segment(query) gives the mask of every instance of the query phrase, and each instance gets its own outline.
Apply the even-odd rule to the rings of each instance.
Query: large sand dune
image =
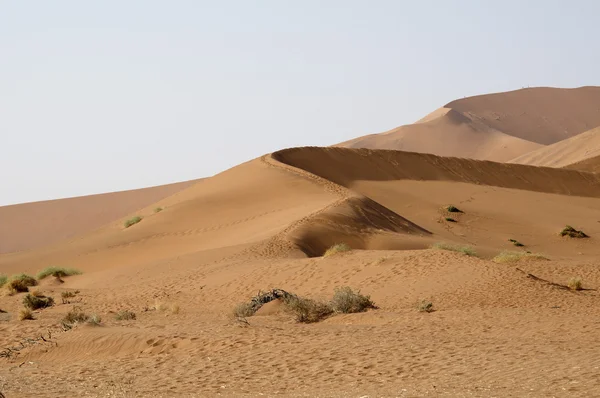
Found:
[[[573,89],[565,89],[541,87],[470,97],[453,101],[413,124],[405,125],[383,133],[369,135],[341,143],[336,146],[356,148],[389,149],[495,161],[506,161],[555,143],[575,136],[600,125],[600,87],[584,87]]]
[[[27,203],[0,207],[0,253],[4,253],[23,250],[59,241],[99,227],[139,208],[147,206],[175,193],[196,182],[196,180],[148,188],[62,199]]]
[[[510,163],[515,163],[539,166],[556,167],[564,167],[576,163],[582,162],[590,158],[600,156],[600,126],[570,138],[520,156],[510,161]]]
[[[593,365],[598,355],[596,290],[573,292],[527,277],[510,264],[496,264],[489,260],[503,250],[542,252],[549,260],[524,260],[516,266],[551,282],[564,283],[572,276],[582,276],[585,287],[598,288],[600,275],[595,262],[600,254],[600,175],[577,171],[443,157],[415,153],[334,148],[292,148],[247,162],[161,200],[162,212],[153,214],[154,203],[70,240],[0,256],[0,273],[34,272],[50,264],[78,267],[84,274],[67,278],[62,285],[43,281],[41,291],[58,298],[64,290],[82,290],[72,302],[36,312],[36,321],[17,321],[22,295],[0,297],[0,347],[26,344],[8,359],[0,358],[0,386],[8,396],[146,396],[151,394],[166,396],[367,396],[547,396],[562,391],[581,396],[593,394],[600,386]],[[334,316],[318,324],[297,324],[284,313],[250,317],[249,324],[230,318],[231,308],[260,290],[276,287],[314,298],[329,298],[335,288],[348,285],[372,296],[380,308],[365,313]],[[75,305],[102,316],[102,327],[81,325],[64,333],[55,325]],[[438,241],[475,246],[480,258],[426,248]],[[329,244],[346,241],[357,250],[331,257],[320,257]],[[578,240],[557,236],[566,223],[582,229],[592,237]],[[421,314],[414,307],[419,299],[432,300],[437,312]],[[136,321],[116,321],[113,314],[123,308],[137,312]],[[453,215],[458,222],[448,222],[442,207],[452,203],[465,212]],[[122,220],[137,213],[145,219],[125,230]],[[45,341],[27,342],[49,328],[54,334]],[[524,249],[514,248],[509,238],[525,243]]]

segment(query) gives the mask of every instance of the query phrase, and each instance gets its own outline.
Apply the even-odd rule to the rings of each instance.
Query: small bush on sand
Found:
[[[29,287],[38,285],[36,279],[28,275],[24,274],[18,274],[20,275],[15,275],[11,277],[9,281],[6,285],[11,294],[25,292],[29,291]]]
[[[463,213],[463,211],[462,211],[453,205],[449,205],[445,207],[445,209],[446,211],[452,213]]]
[[[421,312],[432,312],[434,311],[432,302],[426,300],[422,300],[418,305],[418,310]]]
[[[19,319],[20,321],[27,320],[34,320],[33,314],[31,310],[24,308],[26,309],[21,309],[19,313]]]
[[[161,207],[157,207],[154,209],[154,213],[158,213],[162,211],[164,209]]]
[[[242,318],[248,317],[254,315],[255,311],[253,307],[252,303],[240,303],[234,308],[233,313],[235,317]]]
[[[453,218],[449,217],[445,217],[445,219],[446,221],[455,223],[458,221]]]
[[[582,290],[583,286],[582,285],[582,281],[580,278],[574,277],[569,280],[567,285],[569,288],[569,289],[577,291]]]
[[[578,230],[577,230],[571,226],[567,225],[560,233],[560,236],[567,236],[573,238],[588,238],[589,236],[582,231]]]
[[[323,256],[326,257],[334,255],[338,253],[345,252],[347,252],[351,250],[350,246],[344,243],[339,243],[341,244],[336,244],[332,246],[328,249],[325,252]]]
[[[81,274],[81,271],[74,269],[58,267],[51,266],[41,271],[37,275],[37,279],[40,280],[44,279],[49,276],[52,276],[59,279],[64,277]]]
[[[89,316],[86,323],[92,326],[99,326],[101,323],[101,318],[100,316],[96,314],[91,314],[93,315]]]
[[[432,248],[440,250],[444,250],[458,252],[462,253],[469,256],[476,256],[476,252],[472,247],[468,246],[463,246],[450,244],[442,242],[438,242],[433,245]]]
[[[142,222],[142,217],[138,216],[136,216],[132,218],[125,221],[124,223],[124,227],[127,228],[140,222],[141,220]]]
[[[523,259],[542,260],[547,260],[549,259],[540,254],[533,253],[513,252],[507,251],[503,251],[491,260],[497,263],[508,263],[517,262]]]
[[[356,313],[365,311],[370,308],[376,309],[377,308],[369,296],[362,295],[359,291],[355,292],[349,287],[344,287],[340,288],[336,288],[331,304],[332,309],[336,312],[345,313]]]
[[[324,319],[331,315],[334,311],[329,304],[310,299],[295,296],[284,299],[286,309],[290,312],[294,314],[297,322],[306,323],[313,323]]]
[[[64,328],[68,330],[72,328],[76,325],[80,323],[84,323],[90,320],[90,316],[83,311],[81,307],[75,307],[65,315],[61,322]]]
[[[134,312],[127,310],[122,310],[117,313],[115,318],[117,319],[115,320],[134,320],[136,319],[136,315]]]
[[[510,242],[514,244],[513,245],[518,247],[522,247],[525,245],[523,244],[518,241],[514,239],[509,239]]]
[[[42,308],[46,308],[51,306],[55,303],[52,297],[47,297],[40,294],[35,295],[30,293],[23,297],[23,305],[27,308],[31,310],[36,310]]]
[[[7,276],[3,275],[0,275],[0,288],[4,286],[6,283],[8,279]]]

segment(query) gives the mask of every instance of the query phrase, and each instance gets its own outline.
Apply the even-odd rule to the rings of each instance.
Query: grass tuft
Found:
[[[164,209],[161,207],[157,207],[154,209],[154,213],[158,213],[162,211]]]
[[[59,267],[52,266],[40,271],[37,275],[37,279],[40,280],[44,279],[49,276],[52,276],[60,279],[61,278],[69,276],[77,275],[81,274],[81,271],[75,269]]]
[[[291,296],[284,299],[285,306],[288,311],[294,314],[297,322],[306,323],[312,323],[320,321],[330,316],[334,311],[330,304],[314,300],[295,296]]]
[[[339,253],[351,251],[351,247],[348,245],[344,243],[340,243],[332,246],[328,249],[324,253],[323,257],[328,257]]]
[[[336,312],[345,313],[352,313],[363,312],[370,308],[375,309],[377,308],[369,296],[362,295],[359,291],[355,292],[349,287],[344,287],[340,288],[336,288],[331,304],[332,309]]]
[[[91,314],[93,315],[89,316],[86,322],[88,324],[92,326],[100,326],[102,321],[100,316],[96,314]]]
[[[31,310],[38,310],[36,309],[51,307],[54,303],[53,297],[47,297],[42,295],[38,292],[37,294],[33,294],[29,293],[24,297],[22,302],[25,307]]]
[[[455,223],[458,221],[453,218],[449,217],[445,217],[445,219],[446,221]]]
[[[491,260],[497,263],[508,263],[517,262],[523,259],[542,260],[547,260],[549,259],[540,254],[532,253],[515,252],[503,251]]]
[[[462,253],[468,256],[476,256],[476,251],[470,246],[463,246],[445,243],[443,242],[439,242],[432,245],[433,250],[434,249],[452,251]]]
[[[91,317],[83,311],[81,307],[75,307],[65,315],[61,322],[64,328],[68,330],[73,328],[76,324],[87,322]]]
[[[509,239],[508,241],[512,243],[513,243],[514,246],[520,247],[524,247],[524,244],[523,244],[518,241],[514,239]]]
[[[576,277],[569,279],[567,286],[572,290],[578,291],[583,289],[582,282],[582,281],[580,278]]]
[[[32,311],[26,308],[25,309],[21,309],[21,310],[19,313],[19,319],[20,321],[27,320],[34,320],[33,314]]]
[[[136,314],[132,311],[126,310],[122,310],[117,313],[115,318],[117,319],[115,320],[135,320],[136,318]]]
[[[429,313],[434,311],[432,302],[426,300],[422,300],[418,305],[418,308],[419,312],[425,312]]]
[[[5,275],[0,275],[0,288],[4,286],[7,282],[8,281],[8,277]]]
[[[131,226],[136,224],[142,221],[142,217],[138,216],[136,216],[129,219],[124,222],[124,227],[127,228],[131,227]]]
[[[247,302],[245,303],[241,303],[236,306],[233,311],[234,316],[239,318],[243,318],[251,316],[256,312],[252,303],[251,302]]]
[[[464,212],[453,205],[449,205],[445,207],[445,209],[446,211],[452,213],[462,213]]]
[[[588,238],[589,236],[582,231],[576,229],[569,225],[568,225],[560,232],[560,236],[567,236],[573,238]]]
[[[31,276],[24,274],[19,274],[11,277],[9,281],[6,285],[11,294],[19,293],[24,292],[29,292],[29,287],[38,285],[36,279]]]

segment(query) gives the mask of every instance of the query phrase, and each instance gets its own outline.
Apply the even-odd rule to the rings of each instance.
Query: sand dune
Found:
[[[1,273],[34,272],[52,263],[82,269],[83,275],[66,278],[62,285],[43,283],[41,291],[58,298],[63,290],[82,290],[72,302],[35,312],[36,320],[19,322],[15,315],[21,306],[22,294],[0,298],[0,347],[11,347],[50,328],[53,337],[19,350],[10,359],[0,358],[0,376],[7,377],[2,387],[7,396],[78,396],[82,395],[247,396],[394,396],[403,395],[547,396],[564,388],[572,395],[590,395],[600,387],[594,368],[580,365],[595,362],[598,324],[597,291],[570,292],[528,277],[510,264],[497,264],[489,260],[503,250],[542,252],[549,260],[522,260],[517,267],[560,285],[577,274],[588,288],[600,286],[600,273],[594,261],[600,256],[600,175],[571,170],[498,163],[395,151],[312,147],[288,149],[247,162],[159,201],[166,210],[153,214],[153,203],[73,239],[26,251],[0,255]],[[276,311],[239,322],[230,316],[232,307],[263,289],[278,287],[318,300],[330,297],[335,288],[347,285],[371,295],[380,308],[365,313],[334,316],[318,324],[296,324],[289,315]],[[102,327],[82,325],[66,332],[59,329],[60,319],[75,305],[102,316]],[[438,241],[474,246],[480,258],[426,248]],[[566,223],[582,229],[592,237],[579,240],[558,237],[558,232]],[[329,244],[343,242],[353,245],[353,251],[330,257],[320,257]],[[431,299],[437,311],[426,315],[415,310],[416,302]],[[115,312],[125,309],[136,311],[136,320],[115,321]],[[448,222],[442,206],[456,204],[464,213],[451,214],[457,222]],[[137,213],[145,218],[124,230],[122,220]],[[510,237],[526,245],[521,249],[511,245]]]
[[[335,146],[355,148],[389,149],[495,161],[506,161],[555,143],[575,136],[600,125],[600,87],[584,87],[573,89],[546,88],[540,87],[472,97],[452,101],[413,124],[405,125],[383,133],[369,135],[341,143]]]
[[[27,203],[0,207],[0,253],[24,250],[59,241],[92,230],[123,216],[130,212],[142,207],[148,206],[193,184],[198,181],[189,181],[148,188],[62,199]]]
[[[542,148],[520,156],[510,161],[510,163],[515,163],[539,166],[556,167],[564,167],[572,164],[581,162],[594,157],[600,156],[600,126],[573,137]]]
[[[600,173],[600,156],[597,156],[589,158],[565,166],[565,168],[570,169],[583,171],[585,172]]]

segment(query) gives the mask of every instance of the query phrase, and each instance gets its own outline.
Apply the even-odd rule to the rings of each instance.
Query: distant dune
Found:
[[[600,156],[600,127],[598,127],[570,138],[520,156],[514,159],[510,160],[510,163],[517,163],[537,166],[558,167],[564,167],[569,165],[586,161],[588,159]],[[587,166],[581,166],[583,171]]]
[[[600,87],[586,87],[567,89],[539,87],[471,97],[453,101],[413,124],[405,125],[383,133],[369,135],[341,143],[335,146],[356,148],[389,149],[496,161],[507,161],[540,148],[577,135],[600,125]]]
[[[179,191],[193,184],[198,181],[189,181],[141,189],[54,200],[27,203],[0,207],[0,253],[4,253],[29,249],[38,246],[52,243],[92,230],[138,209],[158,201]]]

